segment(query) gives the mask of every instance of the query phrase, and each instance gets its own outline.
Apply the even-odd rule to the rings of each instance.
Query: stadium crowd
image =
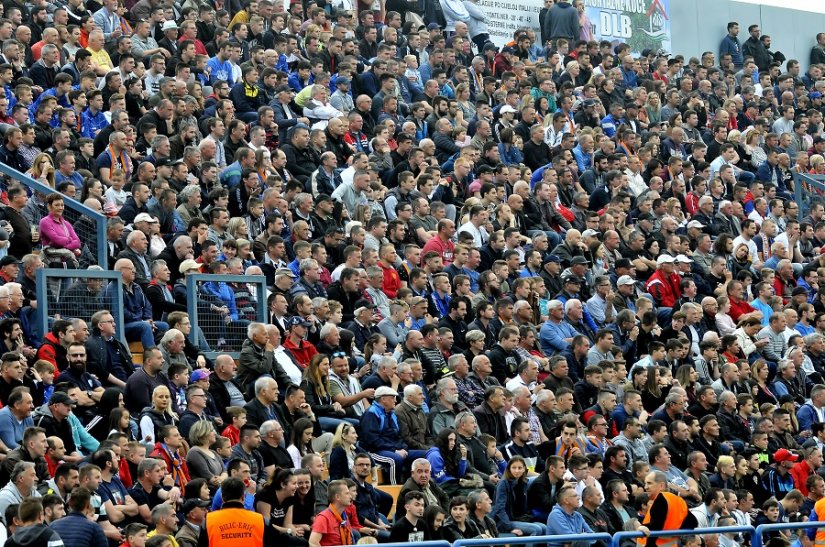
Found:
[[[545,0],[538,30],[521,28],[501,50],[489,40],[487,16],[475,0],[406,1],[140,0],[7,0],[0,5],[0,162],[55,190],[46,194],[10,176],[0,196],[0,535],[8,547],[214,547],[273,544],[300,547],[651,530],[825,520],[825,212],[821,192],[794,183],[794,174],[825,174],[825,33],[816,35],[806,72],[751,24],[745,41],[732,21],[717,51],[688,57],[593,39],[583,0]],[[92,276],[48,281],[47,302],[38,304],[37,272],[43,267],[121,272],[114,282]],[[768,533],[770,546],[825,545],[825,530]],[[749,537],[723,533],[679,540],[686,545],[748,545]],[[105,216],[107,261],[98,264],[95,224],[74,202]],[[197,322],[191,319],[187,276],[207,273],[196,285]],[[267,287],[216,276],[262,276]],[[674,540],[640,539],[645,546],[676,544]],[[113,312],[121,293],[123,322]]]

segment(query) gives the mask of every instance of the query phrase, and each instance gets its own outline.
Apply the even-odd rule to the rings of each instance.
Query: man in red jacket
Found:
[[[647,290],[653,297],[658,307],[667,308],[672,308],[681,296],[680,281],[679,275],[675,273],[675,261],[674,257],[663,254],[657,258],[657,269],[648,281],[646,286]]]

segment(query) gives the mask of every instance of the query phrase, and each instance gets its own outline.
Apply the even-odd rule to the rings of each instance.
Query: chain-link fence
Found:
[[[266,314],[266,281],[264,276],[217,275],[212,274],[194,274],[186,277],[188,313],[193,325],[197,326],[190,335],[193,343],[204,349],[204,345],[208,346],[207,356],[219,353],[238,354],[247,333],[247,328],[250,322],[264,322]],[[203,334],[203,339],[199,340],[199,332]]]
[[[94,210],[66,196],[64,200],[65,206],[64,217],[71,223],[82,244],[81,249],[82,253],[78,260],[82,268],[97,264],[107,267],[106,230],[107,218],[101,213]],[[42,200],[48,195],[56,192],[56,190],[4,164],[0,164],[0,188],[5,190],[12,184],[19,183],[27,187],[33,192],[39,192]],[[45,206],[29,208],[35,227],[46,210]],[[78,188],[78,197],[80,193]]]
[[[42,333],[47,333],[56,319],[72,319],[79,318],[89,323],[93,314],[101,310],[108,310],[112,313],[120,337],[126,343],[123,333],[123,290],[120,272],[97,270],[68,270],[52,268],[43,268],[36,271],[38,311],[37,319]],[[64,287],[58,294],[49,289],[57,283]],[[113,290],[107,293],[108,283],[113,283]]]

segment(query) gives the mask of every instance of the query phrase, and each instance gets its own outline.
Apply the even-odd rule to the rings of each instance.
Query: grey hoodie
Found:
[[[18,528],[10,539],[6,542],[5,547],[62,547],[65,545],[59,535],[45,524],[41,523]]]

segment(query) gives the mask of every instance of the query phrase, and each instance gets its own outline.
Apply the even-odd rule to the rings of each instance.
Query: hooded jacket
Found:
[[[28,526],[18,527],[12,537],[7,540],[5,544],[8,547],[62,547],[64,544],[59,535],[47,525],[43,523],[39,523]]]
[[[562,1],[557,3],[548,11],[544,24],[545,34],[549,39],[566,38],[572,42],[578,39],[580,33],[579,18],[577,10],[567,1]]]

